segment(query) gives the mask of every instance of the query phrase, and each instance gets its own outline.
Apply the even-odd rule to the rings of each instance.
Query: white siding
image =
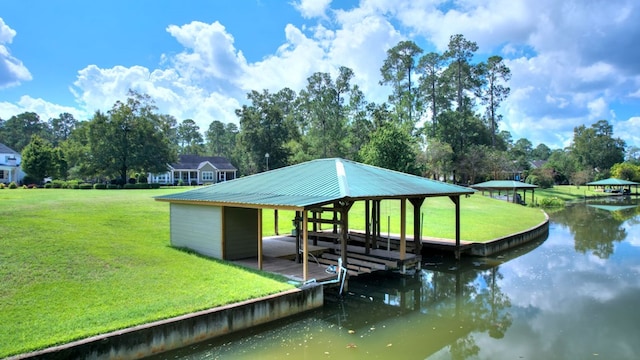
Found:
[[[213,206],[205,206],[178,204],[172,203],[170,217],[171,244],[176,247],[185,247],[204,255],[222,259],[222,211],[221,207]]]

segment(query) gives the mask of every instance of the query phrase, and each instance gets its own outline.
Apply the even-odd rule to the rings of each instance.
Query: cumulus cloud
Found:
[[[78,120],[83,120],[87,118],[87,114],[77,108],[55,104],[40,98],[34,98],[26,95],[21,97],[18,103],[0,102],[0,118],[4,119],[8,119],[14,115],[26,112],[33,112],[38,114],[43,121],[57,117],[62,113],[70,113]]]
[[[294,6],[300,13],[304,18],[326,18],[326,12],[329,7],[331,0],[302,0],[293,3]]]
[[[240,105],[236,99],[217,92],[211,92],[184,80],[176,69],[157,70],[151,71],[145,67],[137,66],[128,68],[120,66],[108,69],[102,69],[93,64],[86,68],[79,71],[77,79],[72,90],[85,109],[90,112],[110,109],[116,101],[125,99],[129,89],[147,94],[153,99],[161,112],[171,114],[180,121],[189,118],[194,119],[203,130],[207,128],[209,123],[216,119],[226,120],[235,117],[234,112]]]
[[[9,27],[1,17],[0,19],[0,89],[20,84],[23,81],[28,81],[32,79],[31,75],[29,71],[20,60],[12,56],[6,44],[11,44],[16,35],[16,31]]]
[[[570,144],[575,126],[592,123],[600,119],[608,119],[628,142],[637,142],[631,127],[637,125],[636,114],[615,114],[614,107],[618,103],[635,104],[640,100],[640,63],[635,61],[640,53],[640,28],[633,20],[640,17],[640,4],[630,0],[614,3],[604,0],[593,1],[586,5],[580,0],[557,1],[551,0],[526,1],[492,0],[469,1],[409,0],[403,1],[361,0],[356,6],[341,9],[330,1],[295,0],[292,4],[306,21],[302,26],[289,24],[283,28],[285,39],[276,51],[255,62],[248,62],[235,44],[233,35],[220,22],[204,23],[196,21],[182,25],[169,25],[166,30],[184,49],[176,54],[165,54],[156,70],[138,66],[101,69],[93,64],[79,71],[73,89],[79,101],[89,110],[108,108],[130,88],[145,92],[156,99],[161,110],[169,112],[178,118],[192,117],[204,128],[211,120],[238,121],[233,111],[246,101],[246,93],[252,90],[276,91],[288,86],[295,91],[302,89],[313,72],[328,72],[336,75],[339,65],[354,69],[355,81],[370,101],[384,102],[389,91],[379,85],[381,65],[388,49],[404,39],[414,40],[423,47],[444,51],[451,35],[459,33],[479,44],[478,59],[495,54],[503,55],[512,72],[510,96],[499,109],[504,118],[500,129],[511,131],[514,138],[527,137],[535,143],[543,142],[552,147],[563,147]]]

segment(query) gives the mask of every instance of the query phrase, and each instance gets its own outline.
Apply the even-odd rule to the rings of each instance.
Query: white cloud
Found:
[[[47,121],[48,119],[57,117],[62,113],[70,113],[78,120],[83,120],[87,118],[87,114],[73,107],[63,106],[56,104],[54,104],[40,98],[36,99],[26,95],[21,97],[18,103],[0,102],[0,118],[7,120],[14,115],[26,112],[33,112],[38,114],[43,121]]]
[[[301,26],[289,24],[284,28],[285,40],[274,54],[267,54],[259,61],[249,63],[235,46],[232,34],[219,22],[208,24],[195,21],[181,26],[171,25],[166,29],[185,49],[177,54],[166,54],[156,70],[137,66],[103,69],[90,65],[80,71],[74,89],[79,102],[89,110],[110,108],[117,99],[122,99],[129,88],[145,92],[156,99],[160,108],[180,119],[191,117],[204,129],[212,119],[237,122],[234,110],[246,102],[246,93],[252,90],[277,91],[287,86],[296,92],[306,86],[306,79],[314,72],[329,72],[335,75],[340,65],[354,69],[354,81],[365,93],[369,101],[386,101],[387,89],[379,86],[380,68],[388,49],[404,39],[411,39],[444,51],[451,35],[461,33],[481,46],[478,55],[501,54],[512,71],[511,94],[498,110],[505,116],[500,128],[512,132],[513,138],[528,137],[534,144],[543,142],[552,147],[564,147],[571,142],[574,127],[604,118],[610,121],[619,135],[629,143],[639,143],[631,126],[638,125],[633,119],[640,114],[624,114],[627,121],[616,119],[615,105],[625,101],[635,104],[640,96],[640,65],[635,60],[640,54],[640,28],[633,20],[640,15],[640,5],[628,0],[615,4],[605,1],[595,1],[588,6],[577,0],[559,2],[551,0],[527,1],[493,0],[443,2],[439,0],[394,1],[362,0],[355,8],[331,9],[331,1],[301,1],[292,4],[308,21]]]
[[[625,120],[616,122],[613,127],[614,129],[614,136],[619,137],[625,141],[628,146],[640,146],[640,116],[635,116]]]
[[[175,69],[161,70],[157,69],[152,71],[144,67],[136,66],[129,68],[118,66],[108,69],[102,69],[93,64],[79,72],[73,90],[84,108],[91,113],[97,110],[105,111],[111,108],[116,101],[125,99],[129,89],[147,94],[154,100],[160,111],[174,116],[179,121],[189,118],[193,119],[204,132],[212,120],[235,121],[236,117],[233,111],[241,106],[236,99],[217,92],[209,92],[202,88],[186,82]]]
[[[31,75],[29,71],[20,60],[12,56],[8,48],[4,44],[11,44],[13,39],[16,35],[16,31],[9,27],[1,17],[0,19],[0,89],[18,85],[23,81],[28,81],[32,79]]]
[[[293,2],[293,6],[297,9],[304,18],[326,18],[326,12],[329,7],[331,0],[301,0],[298,2]]]

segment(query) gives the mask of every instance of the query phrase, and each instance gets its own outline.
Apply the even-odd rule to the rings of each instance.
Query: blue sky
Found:
[[[379,71],[388,49],[402,40],[413,40],[426,51],[443,51],[451,35],[459,33],[479,44],[478,59],[496,54],[504,57],[512,72],[511,95],[499,110],[504,116],[500,128],[511,132],[514,140],[527,136],[535,145],[542,142],[554,148],[570,145],[574,127],[606,119],[614,125],[614,135],[622,138],[631,146],[640,146],[640,34],[640,3],[633,0],[563,0],[476,0],[384,0],[198,1],[139,1],[3,0],[0,10],[0,118],[5,119],[25,111],[35,111],[45,120],[66,111],[86,120],[97,110],[108,110],[116,100],[124,99],[129,88],[152,95],[161,112],[173,115],[180,121],[192,117],[204,132],[211,121],[237,122],[234,110],[244,104],[248,91],[289,87],[297,91],[305,85],[307,77],[317,71],[336,73],[341,64],[355,70],[355,80],[370,101],[385,101],[389,89],[378,86]]]

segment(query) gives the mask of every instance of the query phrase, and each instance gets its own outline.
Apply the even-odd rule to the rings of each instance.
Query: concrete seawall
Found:
[[[470,254],[474,256],[489,256],[502,251],[519,246],[544,236],[548,236],[549,226],[549,217],[545,212],[545,220],[538,225],[521,232],[513,234],[484,243],[473,243],[469,251]]]
[[[174,349],[238,331],[317,308],[323,306],[323,285],[301,289],[296,289],[281,293],[172,318],[121,330],[84,339],[66,344],[8,358],[13,360],[22,359],[136,359]]]

